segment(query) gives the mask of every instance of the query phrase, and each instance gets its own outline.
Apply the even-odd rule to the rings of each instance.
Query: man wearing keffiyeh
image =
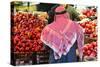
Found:
[[[82,28],[74,21],[73,21],[69,18],[70,16],[65,10],[64,6],[60,5],[61,6],[56,6],[54,9],[54,15],[55,15],[54,17],[54,21],[50,24],[46,26],[43,30],[41,34],[41,39],[45,44],[51,48],[50,55],[50,61],[48,62],[52,63],[56,63],[75,62],[77,61],[76,50],[76,44],[78,47],[79,55],[81,60],[82,60],[83,52],[82,50],[84,42],[84,36]]]

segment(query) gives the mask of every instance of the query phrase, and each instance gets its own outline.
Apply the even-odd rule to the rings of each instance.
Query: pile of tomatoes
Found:
[[[87,9],[82,12],[84,16],[85,14],[87,17],[94,16],[96,14],[96,10],[94,9]]]
[[[43,44],[40,39],[41,34],[42,30],[45,26],[46,25],[45,21],[44,21],[37,16],[39,15],[35,15],[34,13],[34,15],[30,13],[25,13],[20,12],[16,13],[12,18],[14,18],[11,20],[13,20],[11,24],[12,24],[11,31],[11,36],[12,34],[11,38],[12,42],[13,45],[12,50],[14,50],[14,52],[35,52],[43,50]]]
[[[84,48],[83,46],[83,52],[85,58],[85,56],[92,57],[97,57],[97,42],[90,42],[92,43],[85,44]]]
[[[80,26],[84,28],[85,31],[83,32],[86,34],[91,34],[95,32],[96,30],[96,26],[97,26],[95,22],[89,21],[87,21],[83,23],[80,23]]]

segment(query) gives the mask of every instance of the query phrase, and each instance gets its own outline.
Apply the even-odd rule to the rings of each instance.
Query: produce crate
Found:
[[[24,65],[29,64],[27,65],[36,64],[37,60],[36,59],[36,52],[28,53],[29,52],[25,53],[27,52],[23,53],[15,53],[17,52],[11,54],[15,56],[13,56],[14,58],[13,60],[12,58],[12,63],[15,65]]]
[[[84,62],[89,61],[97,61],[97,58],[95,57],[87,57],[86,59],[85,57],[83,61],[86,61]]]
[[[15,65],[26,65],[39,64],[45,64],[49,63],[49,49],[48,48],[44,48],[44,50],[36,52],[29,52],[31,53],[27,52],[18,52],[20,53],[15,52],[10,55],[13,55],[14,59],[13,58],[11,63]]]
[[[46,51],[37,52],[37,64],[45,64],[49,63],[49,50],[44,50]]]
[[[90,43],[94,41],[97,41],[97,38],[92,38],[88,37],[89,35],[90,34],[85,34],[84,38],[84,42],[85,44]]]

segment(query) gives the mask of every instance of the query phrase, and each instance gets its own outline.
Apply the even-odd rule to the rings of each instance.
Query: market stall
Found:
[[[36,5],[39,3],[34,3],[28,2],[30,3],[24,2],[22,3],[24,4],[23,6],[21,2],[21,6],[20,4],[19,6],[17,2],[17,6],[14,6],[14,3],[13,4],[14,7],[13,8],[11,18],[11,44],[12,42],[11,47],[11,57],[14,59],[11,59],[11,64],[15,65],[19,65],[34,64],[42,64],[49,63],[49,48],[46,46],[44,44],[40,39],[41,33],[44,27],[48,24],[48,20],[49,16],[48,16],[47,12],[38,11],[36,7]],[[82,28],[83,28],[84,32],[84,38],[85,44],[84,42],[83,53],[84,57],[83,61],[86,61],[97,60],[97,28],[98,30],[97,25],[97,12],[96,7],[92,6],[94,7],[85,7],[80,9],[77,4],[73,6],[79,14],[80,21],[77,21]],[[78,59],[79,61],[79,58]]]

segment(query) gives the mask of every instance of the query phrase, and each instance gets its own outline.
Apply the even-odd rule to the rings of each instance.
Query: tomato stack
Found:
[[[88,10],[84,10],[82,13],[88,17],[93,16],[95,15],[96,11],[95,9],[86,9]]]
[[[29,13],[25,13],[20,12],[16,13],[13,17],[13,22],[11,23],[12,25],[11,31],[12,33],[12,37],[11,38],[13,46],[12,50],[15,50],[13,51],[18,53],[21,52],[36,52],[44,50],[43,49],[43,44],[40,39],[42,29],[43,29],[46,24],[43,20],[38,17],[38,15],[34,14],[34,15]]]
[[[83,52],[84,56],[96,57],[97,55],[97,42],[90,42],[92,43],[85,44],[84,49],[83,47]]]
[[[96,37],[96,35],[92,33],[96,32],[96,28],[97,24],[95,22],[91,21],[87,21],[83,23],[80,23],[81,27],[83,27],[85,35],[86,34],[92,34],[91,37],[93,34],[93,37]]]

